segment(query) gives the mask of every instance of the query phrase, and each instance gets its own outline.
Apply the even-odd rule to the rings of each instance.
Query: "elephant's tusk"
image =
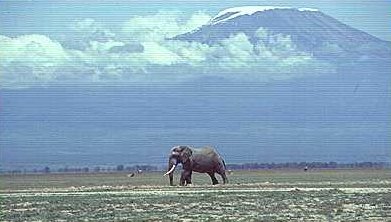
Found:
[[[163,175],[165,176],[171,173],[175,170],[176,165],[173,165],[171,169],[167,172]]]

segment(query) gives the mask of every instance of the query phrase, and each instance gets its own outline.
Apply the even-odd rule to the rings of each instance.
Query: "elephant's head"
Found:
[[[176,166],[180,163],[184,166],[190,163],[190,158],[192,154],[192,151],[190,147],[186,146],[176,146],[172,148],[171,153],[169,157],[168,170],[165,174],[165,175],[169,175],[170,179],[170,184],[172,184],[173,173],[175,169]]]

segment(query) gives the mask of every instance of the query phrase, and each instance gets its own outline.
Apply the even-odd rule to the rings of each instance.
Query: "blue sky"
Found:
[[[245,1],[206,1],[202,0],[196,1],[180,1],[176,0],[160,1],[156,0],[140,1],[125,0],[117,1],[112,0],[94,1],[78,1],[70,0],[60,1],[56,0],[52,1],[31,0],[27,1],[9,1],[5,0],[0,2],[0,15],[1,33],[5,35],[15,36],[21,34],[30,34],[37,33],[54,34],[61,31],[63,27],[68,25],[71,21],[77,19],[92,18],[107,25],[117,27],[123,22],[135,15],[142,15],[154,13],[160,10],[176,10],[187,12],[201,11],[213,15],[219,11],[226,8],[245,5],[264,5],[318,8],[323,12],[345,23],[383,39],[387,40],[391,40],[391,34],[390,30],[391,20],[391,2],[386,0],[350,0],[346,1],[332,0],[298,0],[266,1],[262,0],[256,1],[249,0]]]

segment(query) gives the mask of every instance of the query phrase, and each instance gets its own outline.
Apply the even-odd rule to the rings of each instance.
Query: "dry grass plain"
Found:
[[[1,206],[0,221],[391,221],[391,170],[311,170],[307,172],[296,170],[261,170],[259,171],[234,171],[229,177],[230,181],[229,185],[222,185],[212,186],[207,176],[203,174],[194,174],[193,179],[194,185],[190,187],[168,186],[168,179],[162,176],[162,172],[146,173],[129,178],[126,173],[49,174],[23,175],[0,175],[0,188]],[[178,184],[178,175],[174,178]]]

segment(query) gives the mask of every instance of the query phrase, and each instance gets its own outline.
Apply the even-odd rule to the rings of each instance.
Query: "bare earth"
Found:
[[[208,176],[201,174],[194,174],[194,185],[190,187],[168,187],[168,179],[163,177],[161,173],[146,173],[129,178],[125,173],[50,174],[46,175],[0,175],[1,187],[1,208],[0,221],[7,221],[300,221],[391,221],[391,170],[311,170],[307,172],[295,170],[277,171],[236,171],[229,175],[230,184],[226,185],[211,186]]]

